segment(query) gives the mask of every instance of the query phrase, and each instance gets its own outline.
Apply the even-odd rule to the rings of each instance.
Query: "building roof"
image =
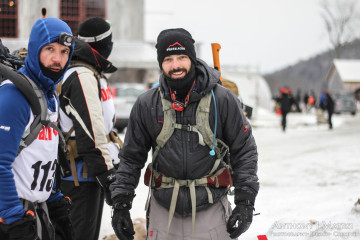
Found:
[[[234,82],[238,86],[239,94],[244,103],[245,104],[254,108],[259,107],[271,111],[273,107],[273,103],[270,88],[268,84],[264,78],[257,72],[247,68],[239,69],[240,68],[234,69],[228,69],[224,67],[221,73],[223,77]]]
[[[114,41],[113,49],[111,54],[108,59],[113,63],[113,65],[119,68],[133,68],[154,69],[158,69],[159,67],[157,60],[157,55],[156,48],[144,42],[138,41],[139,42],[134,42]]]
[[[360,59],[334,59],[334,65],[340,77],[343,82],[360,82]]]

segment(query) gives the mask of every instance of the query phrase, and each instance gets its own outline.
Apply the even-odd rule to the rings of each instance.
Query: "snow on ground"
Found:
[[[288,127],[285,133],[280,130],[280,116],[259,109],[251,123],[253,127],[253,132],[258,146],[259,158],[258,172],[260,183],[260,189],[255,205],[256,211],[261,214],[254,217],[253,222],[249,230],[238,239],[257,240],[257,235],[267,235],[268,240],[321,240],[360,239],[360,206],[354,207],[354,203],[360,198],[360,113],[355,116],[347,115],[333,115],[334,130],[329,130],[326,124],[317,124],[315,113],[289,113],[288,118]],[[145,217],[144,207],[148,191],[141,178],[131,212],[132,218]],[[107,205],[104,210],[100,239],[113,233],[111,225],[111,210]],[[232,203],[232,195],[230,199]]]

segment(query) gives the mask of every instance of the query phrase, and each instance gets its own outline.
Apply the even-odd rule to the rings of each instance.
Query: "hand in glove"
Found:
[[[227,232],[230,233],[230,238],[234,238],[233,239],[238,237],[243,233],[248,230],[252,222],[254,206],[247,199],[246,201],[242,201],[236,204],[236,206],[232,212],[232,214],[229,219],[227,223]]]
[[[55,231],[57,236],[61,236],[61,239],[65,239],[70,240],[74,239],[74,230],[70,220],[69,215],[71,207],[71,201],[69,197],[64,197],[60,200],[55,202],[47,203],[49,214],[50,219],[55,228]]]
[[[116,235],[119,239],[120,240],[133,240],[135,232],[134,231],[133,224],[131,219],[129,210],[131,209],[132,200],[134,196],[133,194],[120,194],[113,200],[114,202],[113,206],[114,210],[113,216],[112,219],[112,226],[114,230]]]
[[[114,168],[109,170],[104,173],[97,176],[96,177],[98,183],[102,188],[105,194],[105,200],[108,205],[111,206],[113,205],[113,201],[111,199],[111,192],[109,188],[111,183],[115,181],[116,177],[115,176],[115,170]]]
[[[0,223],[0,235],[1,239],[16,240],[16,239],[29,240],[35,240],[39,239],[37,234],[36,221],[34,214],[32,211],[27,211],[24,217],[24,218],[21,219],[10,224],[4,224]]]
[[[110,154],[114,168],[117,169],[119,165],[120,161],[119,156],[120,147],[118,143],[110,142],[109,142],[107,146],[107,148]]]

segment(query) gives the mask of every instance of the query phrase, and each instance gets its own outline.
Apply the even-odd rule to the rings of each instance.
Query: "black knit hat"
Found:
[[[78,38],[83,41],[86,42],[93,48],[106,58],[109,56],[112,48],[112,33],[111,29],[110,24],[100,17],[93,17],[88,19],[81,23],[79,27]],[[110,53],[108,51],[110,47]]]
[[[158,57],[157,57],[159,64],[160,68],[165,57],[171,55],[178,55],[183,54],[189,56],[192,62],[196,63],[196,54],[194,45],[195,41],[192,37],[190,33],[186,30],[182,28],[175,29],[168,29],[161,31],[157,39],[157,43],[155,47],[157,48],[157,53]]]

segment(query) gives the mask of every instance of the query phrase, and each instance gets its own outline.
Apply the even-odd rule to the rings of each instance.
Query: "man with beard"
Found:
[[[159,34],[156,47],[159,65],[162,72],[158,87],[151,89],[139,96],[131,112],[123,149],[119,152],[120,164],[116,174],[116,180],[111,186],[114,212],[112,222],[115,232],[119,239],[133,239],[134,232],[129,212],[142,169],[147,161],[148,151],[153,150],[152,163],[149,164],[143,179],[150,189],[150,198],[147,203],[148,237],[159,239],[183,239],[192,237],[192,239],[235,239],[248,229],[252,221],[255,200],[259,187],[257,175],[257,149],[250,125],[244,115],[237,97],[229,90],[218,84],[220,73],[206,65],[204,61],[197,59],[192,36],[184,28],[164,30]],[[230,186],[235,186],[235,209],[231,209],[227,196]]]
[[[54,18],[44,18],[36,21],[32,28],[29,40],[28,51],[24,66],[18,70],[20,76],[13,72],[12,78],[2,81],[0,87],[0,220],[0,239],[4,240],[27,239],[55,239],[55,234],[57,239],[71,240],[73,231],[68,217],[71,201],[54,188],[56,166],[58,155],[59,135],[57,125],[59,104],[55,92],[56,84],[60,82],[69,65],[73,50],[73,37],[70,27],[60,19]],[[40,96],[41,104],[41,113],[45,113],[45,118],[41,118],[41,125],[34,126],[39,116],[29,103],[35,100],[30,99],[23,88],[18,87],[22,83]],[[27,142],[32,139],[30,144]]]
[[[60,126],[67,141],[68,152],[67,157],[70,161],[72,176],[63,179],[61,188],[72,200],[71,218],[75,231],[75,239],[82,240],[98,240],[105,196],[107,203],[111,205],[109,183],[115,180],[114,175],[115,171],[112,160],[117,158],[119,147],[110,142],[110,133],[113,127],[115,111],[110,89],[103,73],[113,73],[116,69],[107,59],[112,49],[112,35],[110,24],[100,17],[86,19],[80,26],[78,37],[75,41],[75,47],[69,70],[65,73],[60,96]]]

